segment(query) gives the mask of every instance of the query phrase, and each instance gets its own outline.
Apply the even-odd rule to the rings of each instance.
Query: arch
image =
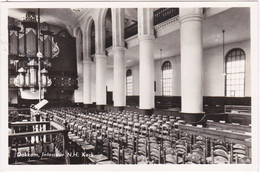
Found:
[[[88,29],[88,37],[89,43],[88,41],[89,45],[88,43],[90,54],[90,56],[94,54],[95,54],[96,50],[95,41],[96,43],[95,39],[96,41],[95,36],[95,31],[96,33],[95,28],[95,24],[94,20],[91,20],[90,23],[90,25]]]
[[[77,60],[81,61],[82,59],[83,61],[83,35],[81,27],[77,27],[75,32],[74,35],[76,36],[77,46],[77,50],[78,48],[77,53],[81,52],[80,53],[80,55],[77,55]]]
[[[84,24],[85,32],[83,34],[83,51],[84,57],[88,59],[89,60],[91,60],[91,44],[93,44],[92,42],[91,41],[91,26],[94,25],[95,27],[95,22],[93,18],[91,17],[89,17],[86,21],[85,26]],[[94,42],[94,44],[94,46],[95,44]]]
[[[106,15],[109,9],[107,8],[103,8],[101,9],[100,9],[97,19],[95,30],[96,40],[96,54],[103,54],[104,56],[105,52],[105,23]],[[112,9],[111,12],[112,14]]]
[[[132,76],[132,70],[130,69],[128,69],[126,73],[126,78],[128,76]]]
[[[171,69],[172,67],[171,63],[168,59],[166,62],[165,60],[161,67],[162,71],[164,67],[165,69],[168,65]]]
[[[112,12],[110,7],[107,11],[105,18],[105,48],[109,48],[108,47],[112,46],[112,36],[113,38],[112,33]]]
[[[244,97],[245,93],[245,77],[246,59],[246,55],[244,51],[240,48],[234,48],[230,50],[229,50],[225,57],[225,96],[234,97]]]
[[[162,95],[172,95],[172,66],[171,62],[167,60],[167,61],[164,62],[161,67],[162,73]]]

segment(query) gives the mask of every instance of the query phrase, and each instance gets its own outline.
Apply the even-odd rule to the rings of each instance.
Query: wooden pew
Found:
[[[251,147],[251,141],[247,139],[251,139],[251,135],[227,131],[214,129],[205,128],[193,126],[189,126],[180,124],[178,127],[180,132],[183,132],[196,135],[200,135],[211,139],[220,140],[226,141],[230,143],[241,144],[245,145],[249,150]],[[249,156],[251,159],[250,151],[248,151]]]
[[[214,139],[225,140],[225,141],[234,143],[245,144],[245,139],[251,138],[251,135],[248,134],[244,134],[232,132],[221,130],[214,129],[204,128],[193,126],[189,126],[180,124],[178,127],[181,132],[184,132],[192,134],[201,135],[205,137],[206,137]]]
[[[224,123],[216,122],[209,120],[207,120],[207,127],[211,128],[215,128],[221,130],[229,129],[230,130],[233,132],[237,132],[242,133],[248,132],[251,133],[251,126],[237,124],[233,123],[234,124],[230,123]]]

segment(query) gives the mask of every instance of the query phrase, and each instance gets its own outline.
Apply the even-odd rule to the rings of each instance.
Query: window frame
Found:
[[[172,93],[173,93],[173,74],[172,73],[173,73],[173,67],[171,61],[167,60],[163,62],[162,66],[161,66],[161,91],[162,91],[162,96],[172,96]],[[170,78],[166,78],[164,77],[164,71],[166,71],[166,70],[170,70],[170,73],[171,75],[170,75]],[[165,85],[165,83],[168,83],[168,85],[166,84],[167,86],[166,87],[169,87],[168,89],[170,89],[169,91],[167,90],[167,93],[165,93],[165,86],[164,85]],[[168,86],[170,84],[170,87]],[[167,64],[169,65],[167,66]],[[165,82],[166,81],[166,82]]]
[[[245,97],[246,78],[246,54],[244,50],[240,48],[234,48],[230,50],[229,50],[226,55],[224,61],[225,61],[224,64],[225,68],[224,66],[225,72],[225,83],[224,81],[225,87],[225,92],[224,90],[225,97],[240,97]],[[241,61],[241,55],[245,56],[244,57],[244,68],[243,72],[228,73],[231,74],[236,74],[240,73],[244,75],[243,79],[244,79],[243,84],[244,86],[243,85],[243,90],[242,89],[241,91],[243,91],[243,94],[242,96],[240,94],[237,96],[236,95],[232,96],[230,93],[230,95],[226,94],[228,93],[227,86],[227,77],[228,75],[227,70],[228,72],[227,62],[229,62],[228,59],[230,56],[231,54],[231,60],[230,62],[236,61],[237,57],[239,57]],[[235,53],[238,51],[240,51],[240,54],[238,55]],[[232,54],[234,51],[235,56],[232,56]],[[242,67],[241,65],[240,69]],[[237,85],[240,86],[240,84]],[[238,90],[239,92],[241,90]],[[229,86],[231,86],[230,84]]]

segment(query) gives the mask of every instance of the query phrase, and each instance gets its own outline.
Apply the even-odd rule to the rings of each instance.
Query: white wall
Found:
[[[77,103],[83,103],[83,82],[80,82],[80,78],[78,84],[78,90],[77,88],[74,92],[74,102]]]
[[[139,95],[139,64],[136,64],[130,67],[126,68],[126,72],[129,68],[130,69],[132,70],[133,82],[133,95]]]
[[[211,48],[204,50],[203,55],[203,96],[225,96],[225,89],[224,85],[225,81],[225,77],[223,74],[223,53],[222,46]],[[173,71],[173,92],[172,96],[181,96],[181,75],[180,62],[181,64],[180,56],[174,56],[176,57],[167,58],[160,60],[155,60],[155,71],[156,91],[155,95],[159,96],[162,95],[161,80],[161,67],[164,62],[168,60],[172,63]],[[246,55],[246,77],[245,96],[251,96],[251,87],[250,56],[250,40],[225,45],[225,54],[230,50],[234,48],[240,48],[244,50]],[[139,63],[134,65],[126,68],[126,71],[131,68],[133,77],[133,95],[139,95]],[[113,68],[107,68],[106,79],[107,79],[106,84],[108,87],[108,91],[113,91]],[[91,73],[92,79],[92,102],[95,102],[95,63],[92,66],[92,75]]]
[[[106,75],[106,80],[107,78],[106,84],[108,92],[109,91],[113,91],[113,87],[114,83],[113,85],[114,78],[113,73],[113,68],[107,68]]]
[[[203,95],[206,96],[224,96],[225,94],[225,75],[223,75],[224,69],[223,71],[224,65],[223,50],[222,46],[218,46],[220,47],[209,48],[211,49],[204,50],[203,57],[203,89]],[[250,64],[251,60],[250,47],[250,40],[246,41],[225,45],[225,56],[228,52],[228,51],[234,48],[240,48],[244,50],[246,55],[246,75],[245,96],[251,96],[251,75]]]
[[[225,96],[224,89],[225,89],[224,85],[223,64],[223,53],[222,46],[211,48],[204,50],[203,55],[203,96]],[[172,96],[181,96],[181,77],[180,62],[181,64],[180,56],[173,57],[155,61],[155,70],[156,92],[156,96],[162,95],[161,86],[161,66],[164,62],[168,60],[172,63],[173,71],[173,92]],[[250,56],[250,40],[225,45],[225,54],[230,50],[234,48],[240,48],[244,50],[246,55],[246,79],[245,92],[245,96],[251,96],[251,83]],[[131,69],[133,77],[133,95],[139,95],[139,63],[130,67],[125,70]]]
[[[166,61],[170,61],[172,65],[173,70],[172,72],[172,76],[173,78],[172,83],[173,89],[172,96],[180,96],[181,94],[181,81],[180,61],[180,57],[178,56],[174,56],[176,57],[167,58],[160,60],[156,60],[155,63],[155,75],[156,87],[156,91],[155,95],[157,96],[161,96],[162,94],[162,83],[161,79],[162,75],[161,68],[164,62]]]

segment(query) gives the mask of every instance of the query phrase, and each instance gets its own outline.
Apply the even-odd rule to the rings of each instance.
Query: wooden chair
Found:
[[[120,147],[118,143],[112,142],[110,147],[111,149],[111,160],[117,164],[120,164]]]
[[[163,157],[163,163],[166,164],[177,164],[177,159],[176,154],[174,148],[168,146],[164,146],[163,151],[164,152]]]
[[[134,151],[132,149],[128,148],[123,148],[122,151],[122,164],[135,164],[134,155]]]
[[[107,138],[103,138],[101,142],[102,142],[101,147],[102,145],[100,153],[89,157],[89,159],[92,163],[97,164],[99,162],[105,161],[109,159],[110,157],[110,143],[108,139]]]
[[[247,155],[246,157],[246,146],[242,144],[231,144],[231,161],[232,163],[241,164],[250,164],[251,162],[251,157],[250,159]]]
[[[142,137],[143,136],[147,136],[148,132],[148,128],[147,124],[142,124],[140,127]]]
[[[152,164],[153,163],[158,164],[162,163],[161,160],[162,156],[161,147],[159,144],[155,143],[151,142],[153,143],[149,143],[148,146],[148,157]]]
[[[136,139],[136,163],[139,164],[143,164],[147,163],[148,160],[147,155],[148,157],[148,152],[147,143],[148,143],[146,138],[144,137],[140,137]]]
[[[187,154],[187,142],[184,140],[180,140],[176,141],[175,151],[176,155],[176,159],[177,159],[176,163],[179,164],[184,164],[185,162],[185,158]]]
[[[214,164],[229,164],[231,163],[230,152],[228,151],[228,147],[226,142],[224,141],[216,140],[211,142],[211,156],[206,158],[207,163]]]

